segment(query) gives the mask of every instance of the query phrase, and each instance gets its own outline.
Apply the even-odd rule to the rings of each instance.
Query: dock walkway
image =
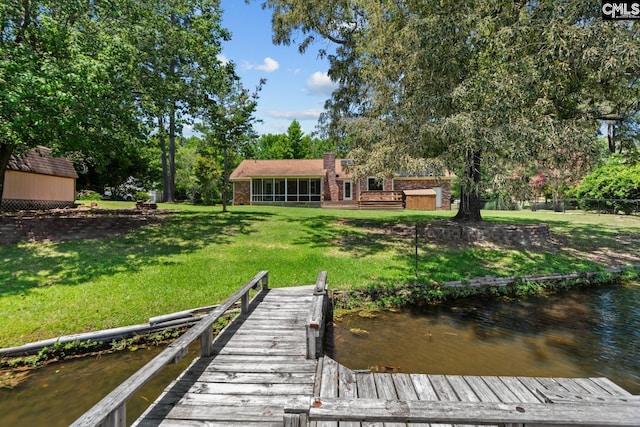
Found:
[[[282,426],[285,407],[307,405],[313,390],[317,360],[306,358],[307,350],[305,324],[309,315],[314,286],[303,287],[270,289],[264,296],[253,302],[256,306],[248,315],[243,315],[219,335],[213,343],[215,356],[197,359],[180,377],[171,384],[155,403],[135,424],[141,427],[201,425],[214,426]]]
[[[267,271],[263,271],[129,379],[118,387],[75,422],[72,426],[124,426],[126,418],[126,401],[162,367],[185,354],[188,346],[199,337],[201,342],[201,354],[161,395],[134,424],[141,427],[162,426],[255,427],[279,426],[294,427],[410,427],[434,425],[565,426],[640,426],[640,396],[634,396],[606,378],[547,378],[438,375],[354,371],[325,356],[319,357],[326,304],[326,272],[321,273],[315,286],[268,289]],[[240,298],[242,302],[242,312],[213,340],[211,325]],[[261,284],[263,289],[250,301],[248,292]]]

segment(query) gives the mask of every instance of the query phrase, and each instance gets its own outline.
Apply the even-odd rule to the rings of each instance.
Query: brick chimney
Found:
[[[339,188],[336,179],[336,167],[335,169],[336,156],[334,153],[328,152],[323,155],[323,168],[326,172],[325,191],[324,190],[325,200],[338,201],[339,199]]]

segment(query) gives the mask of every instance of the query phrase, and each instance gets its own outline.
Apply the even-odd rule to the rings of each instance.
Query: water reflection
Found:
[[[631,285],[575,291],[550,296],[508,301],[484,300],[408,310],[397,313],[384,312],[372,319],[351,315],[335,323],[329,345],[329,354],[349,368],[439,374],[580,377],[606,376],[634,394],[640,394],[640,285]]]

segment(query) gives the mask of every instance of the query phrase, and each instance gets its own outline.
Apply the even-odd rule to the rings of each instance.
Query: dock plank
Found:
[[[339,396],[338,375],[339,364],[331,358],[324,358],[322,369],[320,389],[320,398],[328,397],[335,398]],[[316,422],[315,427],[338,427],[338,422],[328,421]]]
[[[519,378],[515,377],[505,377],[501,376],[499,378],[513,393],[516,396],[517,402],[536,403],[543,402],[538,395],[523,384]]]
[[[474,391],[474,392],[482,402],[497,402],[501,400],[492,390],[483,379],[485,377],[471,376],[464,376],[465,380],[470,386]]]
[[[371,375],[373,375],[377,393],[378,399],[389,400],[398,400],[398,396],[396,390],[392,374],[388,373],[376,373]],[[383,425],[385,427],[405,427],[406,423],[385,422]]]
[[[501,402],[509,403],[514,402],[518,402],[520,401],[517,396],[499,377],[491,376],[487,376],[482,378],[485,382],[498,397]]]
[[[438,396],[430,381],[428,376],[419,374],[410,374],[411,378],[419,400],[435,401],[438,400]]]
[[[340,364],[338,365],[338,397],[345,398],[357,398],[357,386],[355,374],[353,371]],[[338,427],[360,427],[362,423],[358,422],[340,422]]]

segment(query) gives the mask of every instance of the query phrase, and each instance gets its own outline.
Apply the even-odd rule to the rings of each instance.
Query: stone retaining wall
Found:
[[[62,241],[66,240],[104,238],[122,235],[138,227],[159,223],[168,211],[110,210],[87,210],[69,209],[65,210],[44,212],[22,212],[0,216],[0,245],[13,244],[23,241]]]
[[[519,225],[487,223],[458,223],[451,221],[433,221],[428,224],[426,228],[419,230],[419,235],[428,242],[445,243],[464,243],[487,242],[503,245],[525,247],[533,247],[542,246],[548,240],[550,235],[548,224]]]

